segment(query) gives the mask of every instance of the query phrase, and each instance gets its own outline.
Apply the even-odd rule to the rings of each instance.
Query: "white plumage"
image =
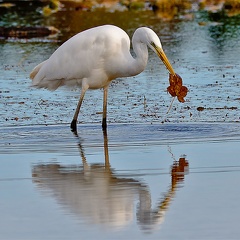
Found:
[[[76,131],[76,125],[77,119],[85,92],[89,89],[97,89],[104,88],[103,111],[103,119],[102,123],[103,129],[106,129],[107,94],[109,83],[114,79],[118,77],[127,77],[136,75],[142,72],[146,66],[148,58],[148,51],[147,47],[149,47],[159,56],[166,66],[170,73],[175,73],[162,49],[160,41],[158,37],[151,29],[144,27],[138,28],[133,35],[132,41],[133,49],[136,56],[134,59],[130,52],[130,40],[126,32],[116,26],[108,25],[104,25],[81,32],[71,38],[63,44],[46,60],[35,67],[30,75],[33,87],[42,88],[46,88],[50,90],[54,90],[61,86],[65,85],[69,86],[76,85],[81,86],[81,94],[79,102],[71,124],[72,131]]]

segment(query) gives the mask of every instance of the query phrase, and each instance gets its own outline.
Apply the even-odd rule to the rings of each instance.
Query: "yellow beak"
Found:
[[[156,48],[157,53],[159,57],[165,65],[166,67],[170,73],[170,74],[175,75],[175,72],[168,59],[162,48]]]
[[[157,54],[162,61],[165,65],[170,74],[175,75],[175,72],[168,59],[162,48],[161,48],[157,46],[153,43],[150,44],[154,47],[154,50],[155,48]]]

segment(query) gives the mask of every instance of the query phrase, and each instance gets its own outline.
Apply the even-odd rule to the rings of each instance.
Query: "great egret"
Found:
[[[103,106],[102,127],[105,131],[107,126],[106,120],[107,114],[107,102],[108,88],[111,81],[119,77],[128,77],[136,75],[142,72],[146,68],[148,57],[148,47],[152,49],[159,57],[165,65],[170,74],[174,75],[175,73],[169,61],[164,52],[159,38],[155,32],[149,28],[145,27],[138,28],[134,33],[132,39],[132,45],[136,56],[134,58],[130,52],[130,40],[125,31],[118,27],[111,25],[105,25],[86,30],[75,35],[63,44],[46,60],[35,67],[30,74],[32,81],[32,85],[38,88],[46,88],[50,90],[54,90],[63,85],[77,85],[81,86],[81,94],[71,125],[72,131],[76,131],[77,127],[77,120],[82,102],[86,91],[89,89],[98,89],[103,88]]]

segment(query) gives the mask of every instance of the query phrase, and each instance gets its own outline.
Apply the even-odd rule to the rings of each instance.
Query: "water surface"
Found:
[[[108,120],[113,123],[176,122],[239,122],[239,86],[240,82],[239,75],[239,41],[240,37],[239,16],[228,17],[227,15],[202,12],[191,12],[187,15],[177,16],[165,22],[158,14],[151,11],[137,12],[139,11],[111,12],[99,9],[92,12],[82,11],[77,11],[73,9],[60,11],[47,17],[43,17],[38,9],[42,6],[34,5],[35,7],[30,8],[26,17],[25,7],[21,10],[12,8],[4,11],[1,17],[1,24],[5,26],[14,25],[30,25],[53,26],[61,30],[58,35],[48,38],[20,39],[22,40],[8,39],[0,42],[0,69],[1,73],[0,80],[1,88],[0,121],[3,125],[56,124],[69,123],[76,107],[80,93],[80,89],[68,90],[62,88],[54,92],[30,88],[31,82],[28,76],[33,67],[50,56],[60,44],[78,32],[94,26],[105,24],[114,24],[123,28],[131,37],[135,29],[140,26],[149,26],[160,36],[163,47],[176,72],[182,76],[184,84],[190,89],[186,99],[186,103],[182,104],[175,101],[172,109],[169,114],[166,114],[171,101],[171,97],[166,90],[169,84],[168,79],[168,74],[164,66],[153,52],[149,50],[149,60],[146,70],[138,76],[126,79],[117,79],[110,85],[108,104]],[[97,123],[101,121],[101,117],[98,113],[102,111],[102,90],[87,91],[79,121],[85,123]],[[205,111],[198,111],[199,107]]]
[[[0,239],[115,239],[127,239],[130,235],[132,239],[236,239],[239,235],[239,209],[238,205],[239,193],[236,188],[236,184],[239,180],[239,127],[234,124],[178,125],[115,125],[110,127],[106,136],[102,135],[101,126],[83,125],[79,130],[79,136],[73,135],[69,130],[68,126],[48,126],[17,128],[1,128],[1,137],[6,136],[1,142],[0,161],[1,161],[0,180],[1,195],[0,202],[1,221],[0,228]]]
[[[239,192],[236,184],[239,180],[239,144],[240,140],[239,109],[240,38],[239,16],[228,17],[224,14],[193,11],[163,19],[161,14],[150,11],[137,11],[113,12],[97,9],[91,12],[72,9],[64,9],[47,17],[40,15],[44,2],[23,2],[7,9],[0,8],[0,26],[54,26],[60,30],[59,34],[44,38],[22,39],[0,39],[0,166],[0,236],[0,240],[37,239],[130,239],[238,239],[240,234],[239,227]],[[149,62],[145,71],[138,76],[127,79],[117,79],[110,85],[108,112],[108,134],[104,135],[101,130],[102,90],[88,91],[79,118],[78,137],[68,129],[80,94],[80,89],[59,89],[54,92],[30,88],[29,74],[33,67],[50,56],[58,46],[79,31],[102,24],[114,24],[123,28],[131,36],[138,26],[149,26],[160,36],[163,47],[176,72],[180,74],[189,90],[185,104],[180,104],[175,100],[171,112],[167,114],[171,99],[166,90],[168,83],[168,73],[153,52],[149,51]]]

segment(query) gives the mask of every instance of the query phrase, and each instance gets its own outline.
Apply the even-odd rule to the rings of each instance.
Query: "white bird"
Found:
[[[134,33],[132,39],[132,44],[135,55],[134,58],[130,52],[130,40],[125,31],[118,27],[111,25],[105,25],[86,30],[77,34],[64,43],[46,60],[35,67],[30,74],[33,86],[39,88],[46,88],[50,90],[54,90],[63,85],[76,85],[81,87],[81,94],[71,125],[72,131],[76,132],[77,128],[77,120],[85,93],[89,89],[98,89],[103,88],[103,106],[102,127],[105,131],[107,126],[106,120],[107,114],[107,103],[108,87],[112,80],[121,77],[128,77],[136,75],[142,72],[146,67],[148,59],[148,47],[152,49],[159,57],[163,62],[170,73],[174,75],[175,73],[169,61],[164,52],[159,38],[155,32],[149,28],[145,27],[138,28]]]

